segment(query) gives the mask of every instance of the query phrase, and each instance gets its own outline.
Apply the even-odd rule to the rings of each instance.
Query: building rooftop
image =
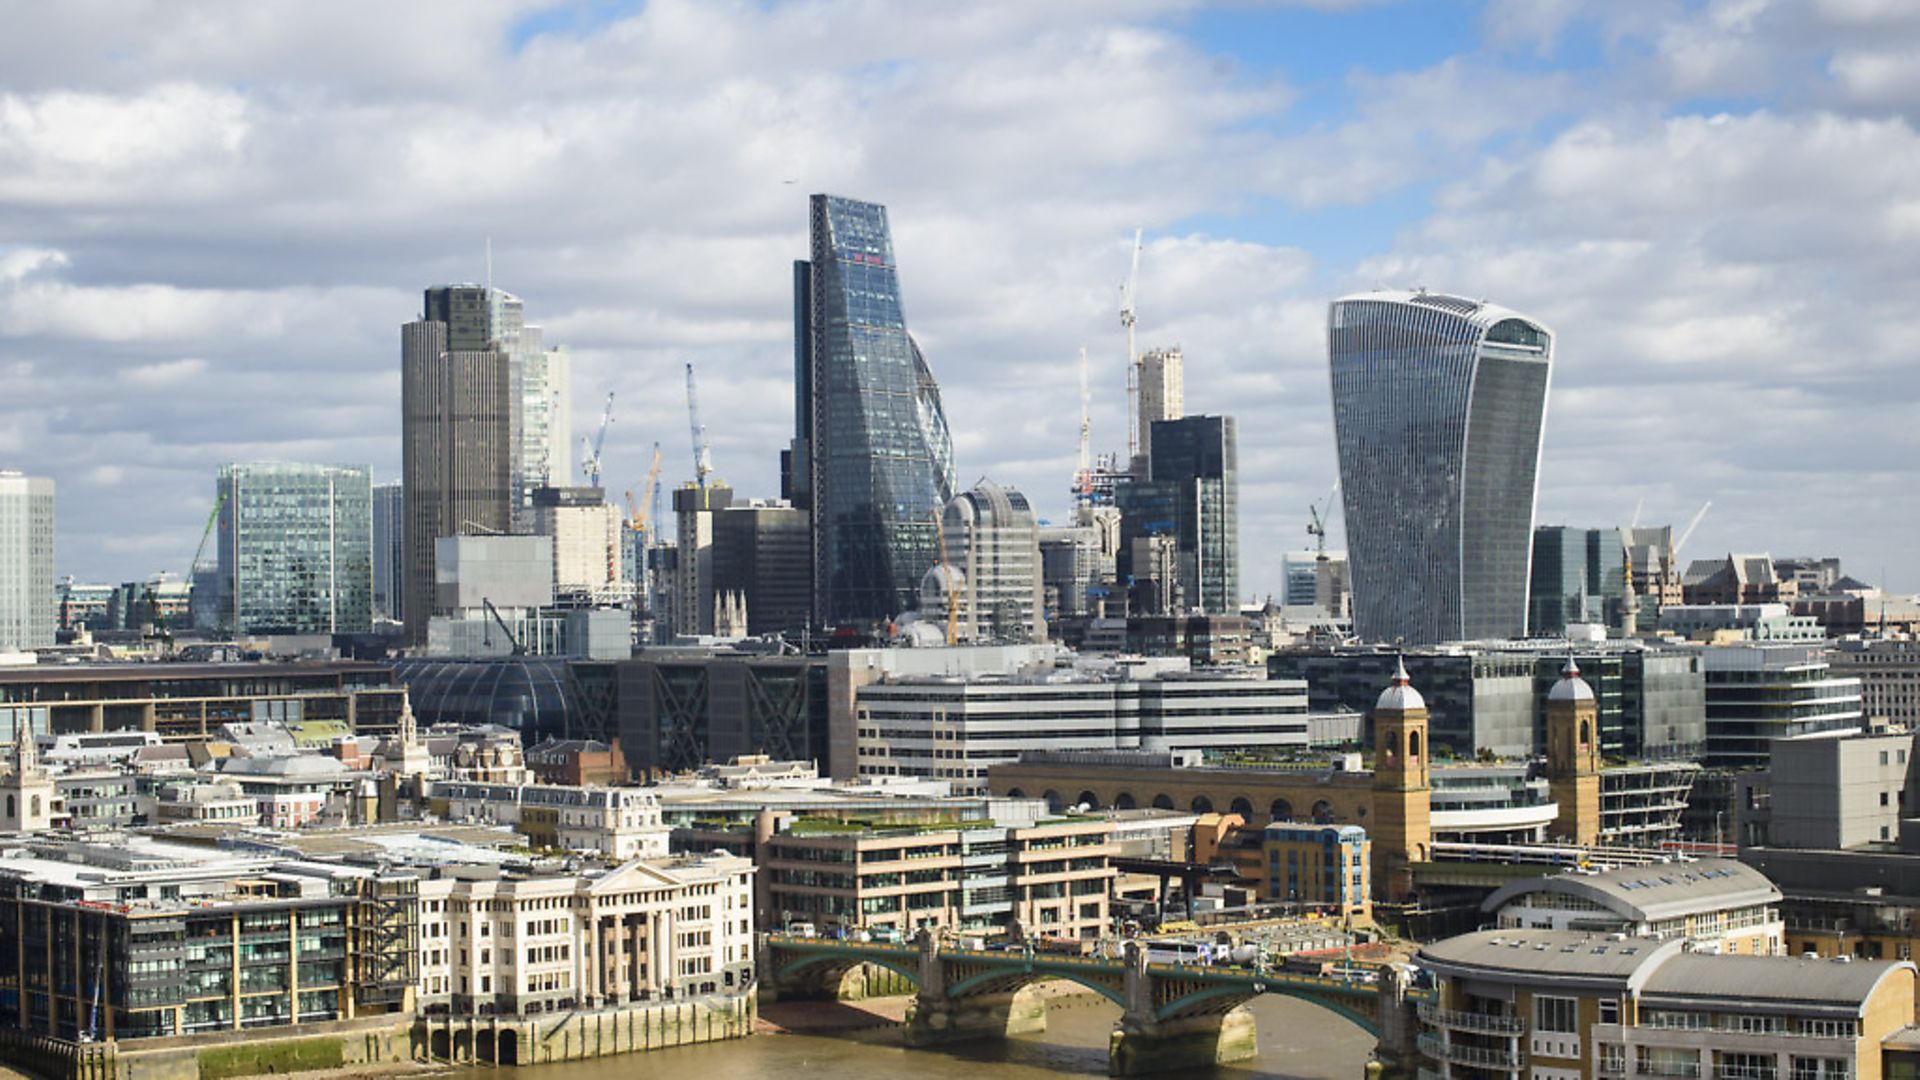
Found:
[[[1768,1007],[1843,1007],[1849,1015],[1858,1015],[1861,1007],[1881,981],[1899,971],[1920,972],[1912,962],[1726,955],[1681,952],[1659,965],[1640,988],[1644,1003],[1657,1006],[1734,1002],[1743,1010]]]
[[[1685,942],[1594,934],[1580,931],[1511,929],[1469,933],[1423,946],[1418,955],[1420,963],[1449,975],[1479,972],[1506,972],[1527,980],[1562,978],[1613,980],[1631,980],[1645,965],[1679,952]]]
[[[1636,923],[1725,908],[1779,903],[1781,891],[1759,871],[1732,859],[1706,859],[1692,862],[1623,867],[1597,872],[1575,872],[1516,880],[1498,890],[1482,904],[1482,912],[1494,912],[1523,894],[1554,892],[1585,898]]]

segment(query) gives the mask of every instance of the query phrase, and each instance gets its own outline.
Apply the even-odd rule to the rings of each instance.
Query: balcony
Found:
[[[1623,1076],[1627,1074],[1627,1064],[1624,1057],[1616,1057],[1612,1058],[1601,1058],[1597,1063],[1595,1071],[1598,1076]]]
[[[1418,1015],[1422,1021],[1432,1025],[1487,1034],[1516,1036],[1524,1033],[1524,1023],[1519,1017],[1447,1009],[1428,1003],[1418,1005]]]
[[[1729,1064],[1720,1064],[1715,1071],[1716,1080],[1778,1080],[1777,1069],[1764,1066]]]
[[[1512,1052],[1459,1044],[1449,1044],[1432,1035],[1421,1034],[1417,1041],[1420,1052],[1431,1059],[1487,1068],[1511,1070],[1519,1068],[1520,1064],[1519,1056]]]
[[[1681,1078],[1681,1080],[1695,1080],[1701,1076],[1701,1065],[1697,1062],[1673,1061],[1644,1061],[1639,1063],[1635,1071],[1638,1076],[1650,1077]]]

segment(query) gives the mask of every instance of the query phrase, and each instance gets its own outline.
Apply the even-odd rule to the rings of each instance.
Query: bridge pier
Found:
[[[1166,1072],[1190,1073],[1210,1069],[1217,1065],[1246,1060],[1257,1055],[1257,1031],[1254,1017],[1243,1007],[1223,1013],[1182,1016],[1168,1020],[1140,1022],[1132,1016],[1124,1017],[1109,1039],[1109,1076],[1134,1076]]]
[[[1046,999],[1039,993],[1023,988],[1008,992],[975,994],[958,999],[918,994],[908,1009],[905,1036],[908,1045],[925,1046],[984,1038],[997,1038],[1046,1030]]]

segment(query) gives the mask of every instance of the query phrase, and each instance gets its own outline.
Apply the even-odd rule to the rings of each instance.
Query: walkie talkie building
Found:
[[[1495,305],[1437,293],[1384,291],[1337,299],[1330,308],[1329,350],[1335,425],[1351,577],[1354,631],[1363,639],[1414,644],[1524,636],[1537,475],[1552,357],[1553,335],[1535,320]]]
[[[813,559],[813,620],[816,625],[877,627],[917,604],[919,580],[938,560],[936,517],[954,493],[952,448],[936,382],[919,347],[906,329],[885,206],[818,193],[811,198],[811,259],[796,265],[796,441],[788,458],[786,490],[811,512]]]

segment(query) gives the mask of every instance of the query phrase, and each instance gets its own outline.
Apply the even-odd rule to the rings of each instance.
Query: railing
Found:
[[[1435,1025],[1497,1035],[1518,1035],[1524,1033],[1524,1024],[1520,1017],[1447,1009],[1428,1004],[1422,1004],[1417,1007],[1420,1020]]]
[[[1614,1058],[1601,1058],[1596,1065],[1596,1073],[1603,1076],[1623,1076],[1628,1072],[1625,1057],[1616,1057]]]
[[[1433,1059],[1477,1066],[1504,1069],[1517,1069],[1520,1064],[1518,1055],[1509,1051],[1491,1049],[1455,1043],[1446,1043],[1436,1037],[1424,1034],[1418,1037],[1417,1044],[1420,1052]]]
[[[1776,1068],[1748,1065],[1722,1064],[1715,1069],[1718,1080],[1777,1080],[1778,1072]]]
[[[1701,1066],[1699,1062],[1671,1061],[1646,1061],[1639,1064],[1636,1069],[1637,1075],[1657,1077],[1678,1078],[1685,1080],[1692,1080],[1701,1076]]]

